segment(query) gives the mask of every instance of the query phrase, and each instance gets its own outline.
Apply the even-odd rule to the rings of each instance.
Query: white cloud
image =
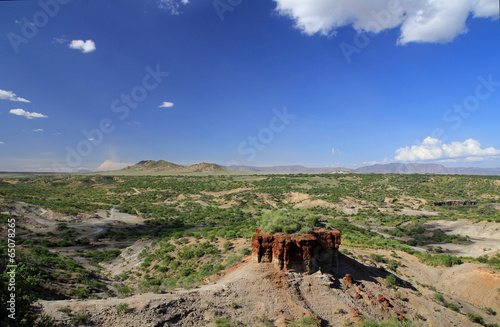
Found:
[[[106,160],[96,169],[99,171],[106,171],[123,169],[124,168],[131,165],[131,164],[126,163],[122,163],[114,162],[110,160]]]
[[[456,36],[467,32],[466,21],[470,14],[475,18],[480,17],[497,19],[499,10],[499,2],[494,0],[360,0],[274,0],[277,4],[276,9],[278,13],[293,20],[296,28],[308,35],[320,34],[329,35],[335,34],[338,28],[350,25],[359,32],[371,32],[378,33],[384,30],[400,27],[400,34],[398,43],[403,44],[411,42],[432,42],[443,43],[452,41]]]
[[[0,99],[14,101],[21,102],[30,103],[30,101],[26,99],[19,97],[15,96],[17,95],[11,91],[1,90],[0,88]]]
[[[9,113],[20,116],[23,116],[29,119],[38,118],[47,118],[49,117],[40,113],[33,112],[29,112],[22,109],[11,109],[9,112]]]
[[[51,135],[61,135],[61,133],[59,132],[55,132]]]
[[[33,132],[42,132],[45,130],[41,129],[34,129]]]
[[[452,160],[455,158],[462,158],[466,161],[482,161],[500,155],[500,150],[492,147],[484,149],[478,141],[473,139],[469,139],[463,142],[453,142],[449,144],[443,144],[440,140],[428,137],[423,141],[422,145],[414,145],[411,147],[406,147],[396,150],[396,154],[395,159],[401,161],[447,160]]]
[[[0,142],[0,145],[4,144],[4,142]]]
[[[72,40],[70,44],[69,43],[69,47],[73,49],[80,50],[84,53],[88,53],[96,50],[96,47],[94,41],[90,40],[82,41],[84,40]]]
[[[176,15],[180,14],[180,10],[179,9],[181,4],[185,5],[189,4],[189,0],[158,0],[158,7],[165,10],[170,11],[172,15]]]
[[[170,102],[164,102],[158,107],[161,108],[169,108],[174,106],[174,103]]]

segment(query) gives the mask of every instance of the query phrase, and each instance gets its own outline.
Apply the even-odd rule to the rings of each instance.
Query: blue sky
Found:
[[[41,1],[0,1],[0,170],[37,171],[119,168],[146,159],[162,159],[182,164],[208,162],[262,166],[287,164],[356,167],[374,163],[401,162],[441,163],[450,166],[500,167],[500,86],[498,1],[482,0],[397,1],[369,0],[274,0],[253,1],[245,0],[188,1],[166,0],[41,0]]]

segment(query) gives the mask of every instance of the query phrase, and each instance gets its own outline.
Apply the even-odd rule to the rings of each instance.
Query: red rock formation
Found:
[[[354,283],[352,276],[350,274],[346,274],[344,278],[344,279],[346,282],[346,283],[350,285]]]
[[[254,262],[265,263],[274,263],[278,269],[312,273],[321,267],[326,269],[337,266],[337,258],[341,237],[341,232],[337,230],[322,230],[314,231],[308,234],[300,235],[276,234],[270,234],[262,233],[258,227],[255,234],[252,239],[252,255]]]
[[[391,307],[391,305],[387,298],[386,299],[383,295],[379,295],[378,298],[378,299],[383,305],[387,307]]]

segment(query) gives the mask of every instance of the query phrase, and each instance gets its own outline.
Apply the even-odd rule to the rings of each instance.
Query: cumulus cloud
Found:
[[[169,108],[174,106],[174,103],[170,102],[164,102],[158,107],[161,108]]]
[[[82,51],[84,53],[88,53],[96,50],[96,47],[94,41],[90,40],[82,41],[84,40],[72,40],[70,44],[69,45],[70,48]]]
[[[165,10],[170,11],[171,15],[176,15],[180,14],[180,10],[181,4],[185,6],[185,5],[189,4],[189,0],[158,0],[158,7]]]
[[[15,115],[22,116],[26,117],[27,119],[42,118],[47,118],[49,117],[40,113],[34,112],[29,112],[22,109],[12,109],[8,112]]]
[[[11,91],[1,90],[0,88],[0,99],[14,101],[21,102],[30,103],[30,101],[26,99],[19,97],[15,96],[17,95]]]
[[[359,32],[371,32],[378,33],[384,30],[399,27],[400,31],[399,44],[406,44],[412,42],[429,42],[444,43],[452,41],[456,36],[467,32],[466,21],[471,13],[473,18],[498,18],[499,4],[497,0],[306,0],[274,0],[276,4],[276,9],[278,13],[293,20],[296,28],[308,35],[320,34],[325,35],[335,34],[338,28],[350,25]]]
[[[110,160],[106,160],[96,169],[99,171],[106,171],[117,170],[122,169],[128,166],[130,166],[130,164],[126,163],[122,163],[114,162]]]
[[[500,150],[493,147],[483,149],[481,145],[477,140],[469,139],[463,142],[453,142],[449,144],[444,144],[439,140],[428,136],[421,145],[414,145],[411,147],[406,147],[396,150],[396,154],[395,159],[399,161],[420,161],[433,160],[450,161],[459,158],[468,161],[480,161],[500,155]]]

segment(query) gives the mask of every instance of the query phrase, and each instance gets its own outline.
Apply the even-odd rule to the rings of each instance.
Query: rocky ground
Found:
[[[101,299],[42,301],[37,302],[37,310],[55,318],[59,326],[73,326],[76,317],[81,317],[82,325],[96,326],[216,326],[225,320],[233,325],[264,326],[284,326],[307,316],[316,316],[323,326],[344,326],[369,318],[379,321],[391,317],[411,320],[426,326],[469,326],[474,325],[465,315],[470,313],[484,317],[486,323],[500,324],[500,275],[484,265],[472,264],[462,264],[448,268],[423,265],[416,257],[403,252],[353,248],[341,245],[340,249],[347,254],[341,254],[338,268],[328,272],[317,272],[310,275],[276,270],[272,264],[256,264],[248,257],[239,265],[221,273],[197,288],[190,290],[177,289],[163,294],[144,293],[123,298],[113,297]],[[81,236],[92,237],[109,227],[116,228],[143,224],[143,219],[114,211],[97,213],[97,216],[83,216],[71,219],[32,205],[14,202],[8,211],[23,217],[21,235],[29,232],[44,233],[54,231],[60,222],[68,221],[68,226],[77,229]],[[439,228],[449,233],[469,236],[472,242],[465,244],[446,244],[455,254],[478,256],[484,253],[493,254],[500,252],[500,224],[467,220],[449,221],[441,220],[423,223],[428,229]],[[152,242],[144,240],[129,245],[122,255],[111,262],[102,264],[102,272],[112,277],[139,264],[138,254]],[[401,261],[397,270],[390,270],[385,266],[368,259],[372,253]],[[386,285],[386,280],[390,273],[398,277],[398,285],[393,287]],[[249,240],[240,239],[232,241],[238,248],[248,246]],[[62,254],[72,256],[72,248],[53,248]],[[486,306],[499,314],[495,315],[487,314]],[[434,298],[437,292],[443,295],[443,301]],[[305,201],[298,193],[293,201]],[[453,304],[458,312],[447,307],[447,303]]]
[[[473,264],[466,264],[449,268],[439,268],[424,266],[413,257],[404,253],[396,253],[404,264],[399,270],[400,285],[390,289],[384,282],[390,272],[373,265],[359,262],[350,256],[340,255],[340,266],[332,272],[317,272],[310,275],[276,270],[272,264],[254,264],[249,256],[240,265],[222,273],[221,277],[193,290],[175,290],[167,294],[141,294],[125,298],[114,298],[94,300],[39,301],[39,310],[57,319],[61,326],[71,326],[70,319],[75,316],[86,316],[86,326],[213,326],[225,319],[234,325],[263,326],[266,320],[276,326],[284,326],[305,316],[316,315],[323,326],[343,326],[369,318],[377,320],[387,319],[391,316],[418,322],[425,326],[472,326],[465,314],[472,313],[482,315],[488,323],[500,323],[498,316],[488,316],[482,308],[488,306],[500,312],[500,275]],[[445,301],[457,304],[460,312],[453,311],[432,297],[435,291],[421,285],[431,285],[444,294]],[[373,251],[349,249],[358,256],[369,255]],[[382,255],[390,255],[385,251],[377,251]]]

